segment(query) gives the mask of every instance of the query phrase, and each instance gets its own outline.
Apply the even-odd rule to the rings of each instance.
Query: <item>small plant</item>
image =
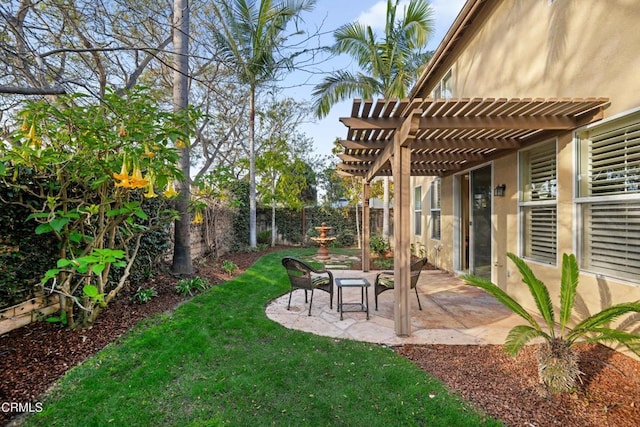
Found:
[[[59,323],[65,326],[67,326],[68,322],[67,319],[67,315],[65,311],[61,311],[59,316],[50,316],[45,319],[47,322],[52,323]]]
[[[150,301],[153,297],[157,296],[157,293],[154,288],[148,288],[144,289],[139,287],[133,296],[133,300],[140,304],[144,304]]]
[[[205,279],[198,277],[192,277],[194,278],[184,279],[178,281],[175,287],[175,292],[182,296],[186,296],[188,295],[192,296],[195,292],[199,292],[207,289],[209,285]]]
[[[469,284],[483,289],[512,311],[526,320],[530,324],[516,326],[509,332],[504,345],[505,351],[514,356],[532,339],[541,337],[546,341],[538,353],[538,369],[540,381],[553,393],[569,392],[573,389],[580,374],[577,355],[572,347],[580,340],[591,342],[619,342],[636,354],[640,354],[640,335],[609,328],[609,323],[622,315],[640,312],[640,301],[613,305],[581,321],[572,330],[568,327],[577,292],[579,269],[575,255],[563,254],[560,296],[560,312],[557,326],[548,288],[533,273],[527,264],[513,253],[506,254],[520,271],[523,281],[528,287],[540,314],[546,324],[546,328],[542,328],[532,315],[502,289],[485,278],[471,275],[462,276],[464,280]]]
[[[375,235],[371,237],[369,244],[370,250],[374,253],[380,256],[384,256],[390,249],[390,245],[388,240],[384,239],[381,235]]]
[[[233,262],[229,260],[224,260],[222,264],[222,268],[228,276],[232,276],[234,272],[238,270],[239,267]]]
[[[424,245],[423,245],[419,242],[415,243],[417,244],[411,243],[410,248],[411,253],[420,258],[424,258],[424,257],[426,253]]]

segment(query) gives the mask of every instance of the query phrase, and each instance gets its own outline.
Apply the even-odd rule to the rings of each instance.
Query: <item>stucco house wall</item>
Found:
[[[640,3],[634,0],[603,1],[599,0],[525,0],[483,1],[468,0],[467,6],[473,3],[482,4],[482,8],[459,38],[451,43],[427,76],[423,76],[414,92],[417,97],[429,97],[445,75],[450,71],[452,96],[456,98],[567,98],[608,97],[611,105],[604,112],[604,121],[613,116],[622,116],[640,108],[640,32],[636,29],[640,18]],[[531,308],[532,301],[514,266],[505,256],[506,251],[518,254],[521,237],[519,210],[518,154],[514,153],[490,162],[493,169],[493,185],[506,184],[505,197],[493,197],[492,216],[493,237],[491,242],[492,264],[491,279]],[[553,301],[558,301],[560,268],[563,253],[576,252],[576,235],[580,230],[577,223],[576,186],[577,151],[575,135],[579,130],[561,134],[555,139],[557,150],[557,259],[555,265],[529,262],[535,273],[551,288]],[[456,271],[454,263],[454,235],[459,217],[455,211],[454,176],[441,178],[441,240],[430,239],[430,184],[433,177],[412,177],[412,188],[422,185],[423,203],[422,233],[419,237],[412,233],[412,244],[425,246],[427,255],[446,270]],[[578,290],[591,313],[601,310],[607,304],[640,299],[640,280],[620,280],[598,274],[582,273]]]

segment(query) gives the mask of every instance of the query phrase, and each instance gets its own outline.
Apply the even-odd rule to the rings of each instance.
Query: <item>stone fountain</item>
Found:
[[[320,227],[314,227],[319,233],[318,237],[309,238],[319,244],[319,249],[318,249],[316,258],[318,259],[325,260],[330,258],[328,247],[328,244],[333,241],[337,237],[328,237],[327,234],[333,227],[328,226],[323,222]]]

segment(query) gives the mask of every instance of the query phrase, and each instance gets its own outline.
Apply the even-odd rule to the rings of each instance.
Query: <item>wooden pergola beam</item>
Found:
[[[420,115],[422,111],[418,109],[415,109],[401,124],[394,134],[394,144],[388,144],[371,166],[366,176],[366,181],[371,182],[378,172],[391,158],[395,150],[395,147],[399,145],[404,146],[412,141],[418,131]],[[400,140],[400,144],[396,142]]]

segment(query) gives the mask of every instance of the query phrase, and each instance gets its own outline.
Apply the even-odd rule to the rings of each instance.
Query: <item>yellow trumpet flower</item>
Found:
[[[32,124],[30,129],[28,135],[27,135],[30,141],[33,141],[36,137],[36,135],[35,124]]]
[[[25,118],[22,125],[21,129],[23,132],[27,132],[29,130],[29,126],[26,118]]]
[[[120,173],[114,173],[113,178],[119,181],[115,183],[115,186],[118,187],[131,188],[131,185],[128,173],[127,163],[126,160],[126,155],[123,159],[122,165]]]
[[[184,142],[182,140],[178,139],[177,141],[176,139],[175,146],[177,148],[185,148],[186,146]]]
[[[155,153],[149,149],[147,145],[145,143],[144,148],[144,156],[146,156],[148,158],[153,158],[155,155]]]
[[[154,191],[155,176],[151,170],[147,175],[148,184],[147,187],[147,192],[143,194],[145,198],[153,198],[157,197],[157,195]]]
[[[166,198],[172,198],[178,195],[178,193],[175,189],[174,183],[175,182],[172,181],[168,182],[167,186],[163,194]]]
[[[193,224],[199,224],[203,222],[203,218],[202,213],[200,209],[197,209],[195,213],[195,215],[192,221]]]
[[[119,136],[123,138],[125,137],[127,133],[126,130],[124,123],[121,123],[119,130]]]
[[[150,180],[143,178],[142,173],[140,169],[138,164],[135,164],[134,167],[130,180],[131,184],[131,188],[143,188],[147,186]]]

